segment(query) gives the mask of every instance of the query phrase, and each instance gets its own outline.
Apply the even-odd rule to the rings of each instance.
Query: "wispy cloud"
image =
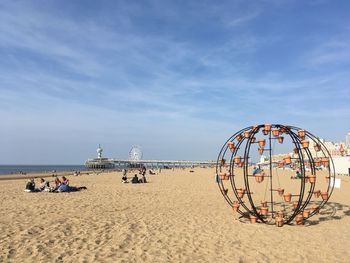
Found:
[[[18,2],[10,1],[1,3],[0,14],[0,116],[3,121],[2,145],[13,153],[8,156],[0,155],[8,163],[22,147],[31,148],[39,142],[43,144],[38,146],[42,151],[46,144],[59,147],[54,140],[66,141],[68,146],[77,145],[76,158],[79,162],[85,158],[87,146],[100,142],[112,146],[111,154],[117,156],[127,151],[131,144],[138,143],[146,147],[150,158],[210,159],[215,157],[215,149],[233,130],[256,123],[289,121],[317,127],[318,123],[310,121],[318,111],[317,122],[326,121],[343,127],[339,134],[347,132],[348,109],[347,104],[349,97],[348,39],[345,33],[333,39],[336,33],[323,35],[319,43],[307,39],[302,31],[295,39],[296,44],[302,46],[302,41],[306,41],[308,45],[300,50],[291,49],[290,59],[285,68],[276,68],[274,61],[284,61],[282,46],[286,43],[288,34],[277,26],[288,13],[296,2],[275,3],[268,1],[261,1],[253,5],[246,5],[239,1],[223,2],[214,6],[208,1],[184,3],[184,6],[165,1],[150,1],[139,3],[112,2],[108,7],[98,3],[93,7],[77,7],[69,1],[50,2],[38,9],[35,2]],[[171,154],[161,147],[170,139],[176,146]],[[272,8],[277,8],[281,15],[274,17],[276,23],[271,24],[270,17]],[[324,65],[337,67],[324,73],[313,69]],[[39,162],[29,158],[26,162]]]
[[[261,13],[258,11],[253,11],[253,12],[248,14],[242,15],[239,16],[232,19],[232,20],[227,23],[227,26],[232,27],[234,27],[242,25],[256,18]]]
[[[304,59],[309,66],[314,66],[331,65],[333,66],[338,64],[342,64],[349,65],[350,57],[350,37],[343,37],[335,36],[330,40],[322,41],[314,47],[312,51],[306,55]]]

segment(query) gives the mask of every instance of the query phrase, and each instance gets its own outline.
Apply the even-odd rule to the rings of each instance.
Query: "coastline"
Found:
[[[59,172],[54,172],[56,173],[50,172],[37,172],[22,174],[16,173],[18,174],[4,174],[0,175],[0,181],[5,180],[18,180],[36,178],[44,178],[60,176],[74,176],[74,171],[63,171]],[[85,171],[80,171],[80,175],[87,175],[91,173],[94,173],[94,171],[90,170],[83,170]]]

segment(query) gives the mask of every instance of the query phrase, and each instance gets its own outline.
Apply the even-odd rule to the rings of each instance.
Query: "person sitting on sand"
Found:
[[[87,188],[84,186],[79,187],[71,186],[69,185],[69,181],[64,175],[62,178],[62,182],[60,184],[58,188],[55,192],[74,192],[82,190],[86,190]]]
[[[144,175],[146,172],[146,168],[147,167],[143,166],[139,169],[139,174]]]
[[[140,178],[141,183],[147,183],[147,181],[145,175],[143,175],[141,179]]]
[[[300,174],[299,170],[297,170],[295,176],[291,176],[291,179],[301,179],[302,177],[301,172]]]
[[[139,180],[137,175],[136,173],[132,179],[131,183],[136,184],[134,183],[139,183]]]
[[[39,189],[40,191],[44,191],[48,189],[50,189],[49,186],[49,182],[42,178],[40,178],[40,184],[41,182]]]
[[[62,182],[57,176],[55,179],[54,184],[55,182],[55,187],[51,188],[51,191],[56,192],[56,191],[60,192],[64,192],[68,190],[69,186],[68,187],[69,182],[66,177],[63,176],[62,178]]]
[[[254,176],[259,173],[263,172],[263,169],[260,168],[260,166],[256,167],[254,167],[253,170],[253,174]]]
[[[127,176],[125,175],[123,175],[122,179],[122,183],[128,183]]]
[[[67,185],[69,185],[69,181],[64,175],[62,178],[62,184],[69,186]]]
[[[52,191],[56,191],[59,187],[61,184],[61,182],[58,177],[56,177],[54,183],[55,185],[52,189]]]
[[[58,186],[57,192],[69,192],[69,190],[70,186],[66,184],[62,183],[61,184],[59,188]]]
[[[33,178],[31,179],[29,179],[26,185],[26,189],[25,190],[29,192],[30,191],[35,191],[35,183]]]

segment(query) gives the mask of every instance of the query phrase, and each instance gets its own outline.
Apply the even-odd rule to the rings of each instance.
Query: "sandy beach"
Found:
[[[253,224],[235,218],[231,209],[224,200],[215,182],[214,169],[196,168],[192,173],[188,170],[163,170],[159,175],[148,175],[148,184],[124,184],[120,183],[121,173],[116,172],[94,175],[70,176],[70,184],[76,186],[86,186],[87,190],[69,193],[27,193],[23,191],[26,180],[0,180],[0,262],[349,262],[350,254],[350,188],[349,177],[341,177],[342,183],[341,189],[335,189],[326,209],[319,215],[313,217],[303,226],[286,225],[280,229],[273,225]]]

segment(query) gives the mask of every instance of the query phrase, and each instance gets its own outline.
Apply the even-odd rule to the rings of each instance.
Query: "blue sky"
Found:
[[[321,137],[334,141],[344,140],[345,134],[350,131],[350,1],[310,1],[274,0],[240,1],[89,1],[0,1],[0,116],[1,120],[0,139],[0,164],[78,164],[95,155],[96,144],[101,143],[108,157],[126,158],[132,145],[142,145],[145,159],[215,159],[223,143],[236,130],[255,124],[266,123],[282,123],[302,127]]]

